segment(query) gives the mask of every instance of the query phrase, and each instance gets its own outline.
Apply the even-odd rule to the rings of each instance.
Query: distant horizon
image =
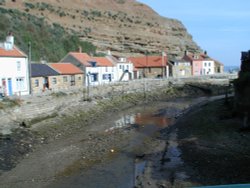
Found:
[[[240,2],[232,0],[202,0],[204,1],[196,0],[191,0],[187,1],[177,0],[173,1],[167,0],[139,0],[137,1],[148,5],[149,6],[160,15],[167,18],[177,19],[185,26],[189,34],[193,36],[193,39],[202,50],[207,52],[209,56],[217,60],[227,66],[240,66],[241,52],[250,50],[250,13],[249,9],[250,5],[250,0],[241,0]]]

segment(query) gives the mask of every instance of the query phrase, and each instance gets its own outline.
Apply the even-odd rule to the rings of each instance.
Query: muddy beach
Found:
[[[80,116],[73,116],[67,119],[61,117],[48,119],[38,123],[31,128],[20,127],[12,135],[1,137],[1,168],[0,183],[1,187],[105,187],[186,187],[198,185],[210,185],[226,183],[244,183],[248,181],[248,170],[243,167],[249,165],[249,148],[245,145],[238,148],[239,143],[247,143],[248,139],[247,133],[241,133],[237,132],[241,120],[233,118],[220,102],[203,113],[198,115],[195,114],[204,111],[211,101],[219,99],[215,97],[202,97],[192,98],[182,97],[154,102],[150,102],[146,105],[141,104],[121,110],[115,110],[107,113],[102,117],[97,116],[98,121],[87,121]],[[226,135],[231,137],[230,141],[224,137],[223,144],[217,144],[218,140],[212,137],[207,137],[207,132],[215,122],[219,122],[224,126],[225,122],[233,122],[234,126]],[[229,158],[236,155],[241,153],[239,160],[244,161],[237,170],[244,169],[243,173],[236,173],[232,176],[227,175],[227,171],[231,173],[236,165],[231,165],[231,170],[221,171],[223,178],[218,174],[214,173],[212,167],[216,168],[219,163],[224,164],[219,168],[223,169],[228,163],[221,163],[217,158],[218,156],[232,164],[236,158]],[[222,156],[217,152],[213,156],[207,155],[227,146],[234,141],[234,148],[227,149],[232,155]],[[213,108],[226,114],[211,113]],[[200,122],[204,116],[209,122]],[[211,135],[215,132],[222,132],[212,128]],[[93,111],[93,117],[99,114]],[[205,172],[210,168],[209,175]],[[203,135],[197,130],[202,130]],[[220,138],[220,134],[215,136]]]
[[[123,165],[128,168],[126,173],[121,167],[112,173],[117,174],[116,184],[111,181],[105,187],[116,187],[123,184],[125,188],[134,185],[135,173],[135,161],[139,159],[151,152],[151,148],[157,147],[166,141],[158,139],[159,135],[158,131],[173,124],[176,118],[183,110],[188,108],[192,103],[192,99],[177,99],[168,102],[160,102],[150,105],[143,105],[114,114],[110,114],[106,119],[87,127],[80,131],[73,131],[65,136],[58,131],[58,134],[54,137],[53,141],[40,134],[41,132],[41,125],[36,130],[33,140],[36,144],[32,145],[32,150],[25,150],[22,158],[15,163],[8,163],[6,158],[4,164],[9,164],[9,168],[1,172],[1,187],[62,187],[62,185],[69,185],[65,187],[77,187],[76,178],[80,183],[89,181],[89,185],[85,186],[99,187],[98,186],[98,180],[91,180],[90,175],[95,168],[94,173],[98,174],[100,168],[108,175],[114,169]],[[99,183],[106,182],[107,177]],[[97,182],[97,185],[91,185],[92,182]],[[27,143],[27,147],[30,148],[31,143]],[[8,140],[14,140],[14,137],[7,139]],[[99,175],[94,178],[100,177],[103,175]],[[125,184],[130,181],[129,185]]]

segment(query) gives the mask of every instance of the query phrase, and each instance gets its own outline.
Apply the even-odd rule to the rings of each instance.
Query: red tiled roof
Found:
[[[187,60],[191,62],[194,61],[199,61],[208,60],[212,60],[210,57],[205,54],[201,53],[202,54],[194,54],[189,52],[189,53],[182,58],[185,60]]]
[[[82,74],[83,72],[77,67],[70,63],[50,63],[49,66],[61,74],[67,75],[78,74]]]
[[[27,55],[15,46],[14,46],[12,50],[6,50],[5,48],[1,48],[0,46],[0,57],[27,57]]]
[[[131,61],[134,65],[134,67],[138,68],[147,67],[165,67],[167,64],[167,59],[166,55],[164,58],[164,62],[162,56],[143,56],[141,57],[132,57],[128,58],[130,62]]]
[[[94,57],[93,60],[97,62],[97,66],[104,67],[109,67],[107,66],[111,67],[115,65],[107,58],[105,57]]]
[[[75,52],[71,52],[68,54],[72,56],[79,61],[81,63],[86,66],[89,66],[88,61],[91,61],[92,60],[92,56],[91,58],[87,53]]]

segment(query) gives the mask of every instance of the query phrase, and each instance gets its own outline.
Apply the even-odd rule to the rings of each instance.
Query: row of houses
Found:
[[[27,55],[14,44],[14,36],[8,35],[4,43],[0,43],[0,95],[4,96],[19,95],[27,95],[31,93],[40,93],[49,90],[57,91],[65,89],[78,88],[85,86],[93,86],[115,82],[144,78],[175,77],[182,77],[196,75],[204,75],[217,73],[223,71],[223,65],[207,56],[207,54],[199,54],[199,56],[186,52],[182,59],[178,59],[170,60],[165,53],[158,56],[153,56],[129,57],[129,58],[114,56],[109,51],[105,57],[94,57],[80,51],[76,52],[70,52],[57,63],[39,62],[40,63],[30,62]]]

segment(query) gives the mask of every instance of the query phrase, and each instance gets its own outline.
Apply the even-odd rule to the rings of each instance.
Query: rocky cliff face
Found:
[[[24,0],[20,1],[16,0],[17,1],[5,1],[2,6],[13,9],[18,9],[34,16],[42,17],[50,24],[57,23],[64,27],[68,32],[76,34],[82,39],[89,41],[96,45],[100,51],[105,51],[109,49],[114,52],[119,53],[139,53],[144,54],[145,52],[152,53],[158,53],[164,50],[170,55],[181,55],[185,50],[192,51],[200,51],[200,49],[192,39],[192,37],[180,21],[166,18],[160,16],[149,7],[134,0],[57,0]]]

